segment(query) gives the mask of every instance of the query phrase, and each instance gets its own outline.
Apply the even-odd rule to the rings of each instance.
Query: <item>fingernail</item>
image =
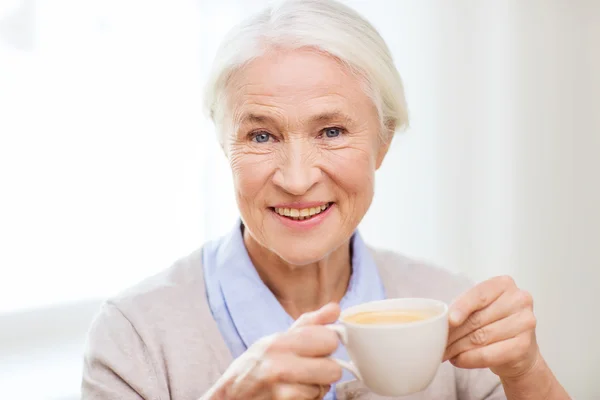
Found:
[[[462,317],[461,313],[457,310],[452,310],[449,316],[449,318],[451,322],[456,324],[460,321]]]

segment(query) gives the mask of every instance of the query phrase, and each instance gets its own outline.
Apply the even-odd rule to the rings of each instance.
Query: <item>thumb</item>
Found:
[[[333,323],[338,319],[341,311],[340,306],[336,303],[328,303],[319,309],[315,311],[309,312],[302,315],[298,318],[292,326],[292,328],[301,326],[314,325],[323,325]]]

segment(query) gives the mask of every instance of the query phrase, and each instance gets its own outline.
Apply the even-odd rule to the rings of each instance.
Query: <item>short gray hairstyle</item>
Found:
[[[236,71],[271,48],[297,49],[302,48],[313,48],[331,55],[339,60],[364,80],[366,93],[370,96],[378,112],[384,137],[408,126],[408,114],[402,80],[396,68],[388,46],[374,27],[364,18],[353,9],[335,0],[283,0],[246,19],[229,31],[218,49],[206,87],[204,97],[204,107],[219,132],[225,130],[225,122],[227,101],[226,96],[228,82]]]

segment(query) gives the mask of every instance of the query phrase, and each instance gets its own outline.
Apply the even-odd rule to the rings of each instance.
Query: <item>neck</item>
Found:
[[[259,244],[245,228],[243,235],[246,248],[253,264],[262,280],[275,296],[289,315],[296,319],[304,313],[315,310],[330,302],[340,302],[346,291],[350,280],[351,268],[350,242],[349,240],[319,261],[301,266],[288,263],[282,259],[275,253]]]

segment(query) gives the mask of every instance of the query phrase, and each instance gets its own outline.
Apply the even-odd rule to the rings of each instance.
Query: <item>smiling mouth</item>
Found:
[[[281,216],[293,220],[298,221],[307,220],[313,218],[318,215],[327,210],[334,203],[330,202],[329,203],[325,203],[319,206],[308,208],[299,209],[295,208],[288,208],[270,207],[271,210]]]

